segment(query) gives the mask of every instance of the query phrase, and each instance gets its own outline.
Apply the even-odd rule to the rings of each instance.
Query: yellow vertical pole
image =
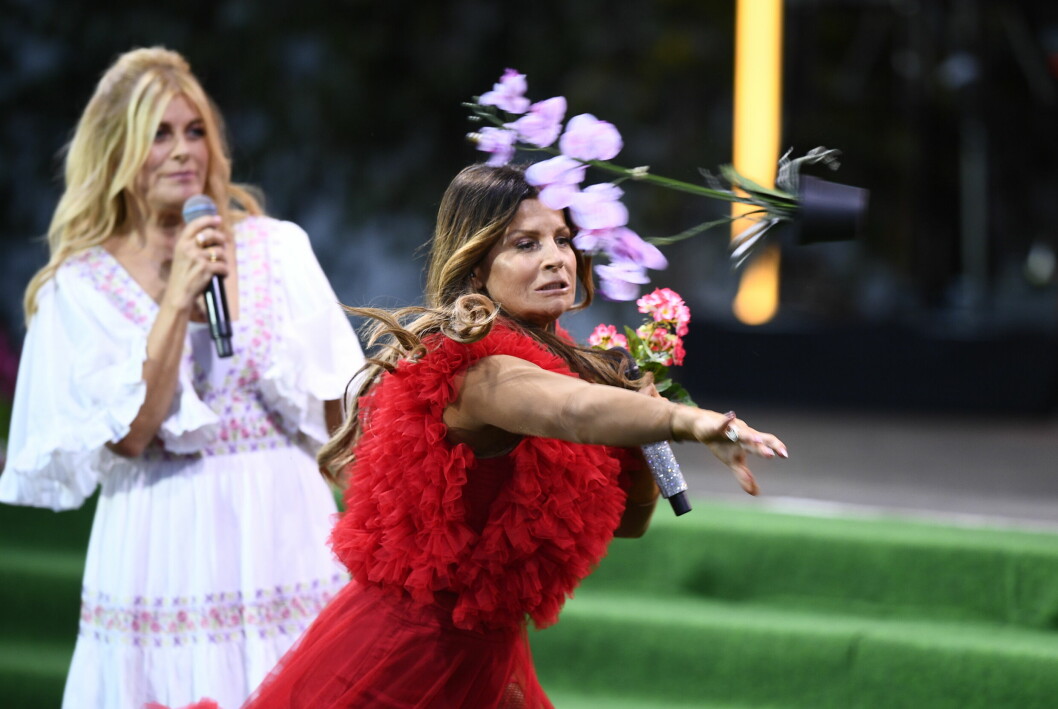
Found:
[[[774,186],[780,146],[782,75],[782,37],[783,15],[782,0],[738,0],[736,14],[736,50],[735,55],[733,165],[738,172],[763,185]],[[770,245],[746,264],[733,305],[733,312],[739,320],[747,324],[756,325],[769,321],[777,313],[779,298],[779,253],[777,245]],[[732,225],[732,237],[751,224],[750,219],[736,219]],[[731,214],[737,217],[752,208],[734,203]]]

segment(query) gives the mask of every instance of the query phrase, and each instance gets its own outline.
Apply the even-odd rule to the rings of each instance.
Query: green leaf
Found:
[[[674,402],[696,407],[697,405],[690,396],[684,387],[670,379],[671,386],[667,387],[664,396]]]
[[[664,378],[668,376],[668,367],[660,362],[652,352],[650,359],[641,365],[641,368],[654,374],[656,380]]]
[[[772,188],[766,187],[742,175],[735,170],[731,164],[720,165],[720,170],[723,176],[733,185],[750,192],[754,192],[774,197],[786,201],[791,201],[796,203],[796,197],[786,192]]]
[[[714,221],[706,222],[690,228],[678,234],[666,237],[648,237],[645,241],[657,245],[665,245],[678,242],[692,237],[702,232],[718,226],[730,224],[734,219],[733,217],[725,217]]]

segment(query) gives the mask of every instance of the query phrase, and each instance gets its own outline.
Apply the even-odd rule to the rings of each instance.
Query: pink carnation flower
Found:
[[[637,304],[639,312],[650,315],[655,322],[670,322],[675,324],[677,335],[682,336],[687,334],[688,330],[687,325],[690,320],[690,312],[684,301],[676,292],[666,288],[659,288],[637,300]]]
[[[654,323],[646,323],[638,328],[636,332],[658,359],[663,366],[682,365],[685,353],[681,339],[678,335],[671,333],[666,327],[661,327]]]
[[[508,68],[498,82],[494,85],[492,90],[482,95],[479,99],[480,105],[494,105],[508,113],[517,114],[523,114],[528,110],[530,103],[524,96],[527,89],[527,83],[524,74],[520,74],[514,69]]]
[[[627,338],[622,334],[618,333],[616,329],[613,325],[603,324],[598,324],[588,339],[589,344],[593,346],[608,349],[616,347],[628,348]]]

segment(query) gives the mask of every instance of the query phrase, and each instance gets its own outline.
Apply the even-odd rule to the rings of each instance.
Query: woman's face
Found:
[[[550,209],[536,199],[527,199],[521,203],[514,219],[503,235],[474,270],[472,284],[479,289],[483,289],[513,317],[538,325],[550,323],[571,308],[574,303],[576,287],[576,262],[571,233],[561,211]]]
[[[209,164],[209,151],[204,120],[196,107],[181,94],[174,97],[168,104],[153,140],[148,156],[137,177],[136,188],[154,213],[166,211],[179,211],[186,199],[204,191]]]

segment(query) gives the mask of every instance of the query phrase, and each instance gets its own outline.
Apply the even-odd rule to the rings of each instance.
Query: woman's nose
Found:
[[[181,135],[177,135],[173,146],[172,157],[179,159],[186,158],[189,154],[189,142],[186,136]]]
[[[550,270],[559,269],[562,265],[562,258],[560,249],[558,245],[553,243],[544,246],[544,252],[542,256],[542,264],[544,269]]]

